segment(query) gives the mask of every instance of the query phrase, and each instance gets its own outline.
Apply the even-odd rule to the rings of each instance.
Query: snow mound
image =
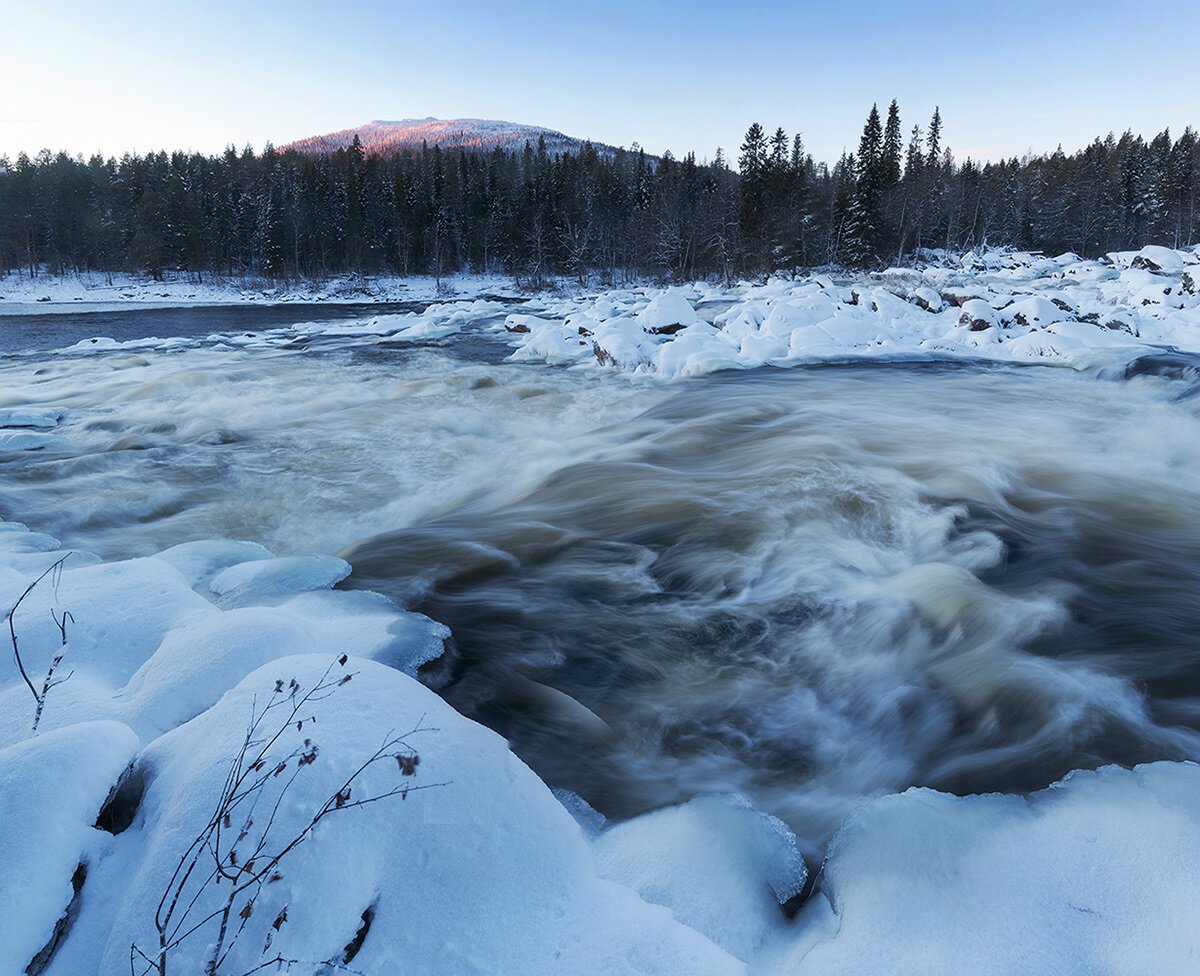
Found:
[[[823,894],[800,914],[802,934],[772,960],[771,973],[838,974],[876,972],[883,959],[890,974],[1003,976],[1035,973],[1189,974],[1200,956],[1200,931],[1195,924],[1200,901],[1200,766],[1162,762],[1127,771],[1115,767],[1077,774],[1028,798],[998,795],[955,797],[922,788],[883,798],[859,810],[837,835],[822,873]]]
[[[740,960],[749,961],[769,940],[787,931],[787,921],[780,905],[800,893],[808,876],[791,831],[780,820],[755,810],[741,797],[702,796],[680,806],[660,810],[608,828],[592,844],[601,875],[635,889],[646,901],[669,907],[677,919],[703,933]]]
[[[237,564],[275,558],[272,553],[264,547],[255,543],[219,540],[199,540],[174,546],[157,554],[156,558],[169,564],[186,578],[193,588],[206,583],[219,572]]]
[[[369,917],[369,928],[351,968],[362,972],[631,973],[738,973],[742,967],[712,944],[625,888],[598,878],[587,843],[576,823],[532,772],[511,754],[500,737],[463,718],[417,682],[382,665],[353,660],[344,672],[353,678],[311,709],[317,719],[300,730],[288,723],[271,755],[303,754],[316,744],[315,759],[294,776],[271,777],[260,805],[266,808],[290,785],[269,826],[268,852],[297,835],[378,744],[403,733],[402,754],[420,756],[409,776],[392,759],[372,765],[353,784],[349,801],[408,787],[417,791],[333,812],[277,866],[278,880],[261,887],[226,965],[237,973],[262,962],[264,941],[286,959],[341,960]],[[117,972],[128,966],[130,944],[157,945],[152,919],[190,838],[202,832],[242,741],[252,709],[270,701],[280,680],[311,690],[328,670],[327,656],[312,655],[278,660],[250,675],[207,713],[147,747],[138,761],[148,780],[137,826],[118,838],[122,856],[109,857],[92,876],[77,928],[102,933],[91,917],[103,914],[112,927],[98,939],[89,968],[67,970],[86,961],[81,953],[66,952],[51,973]],[[174,971],[200,972],[217,937],[215,919],[171,950]],[[195,901],[189,919],[199,919],[220,908],[227,889],[199,883],[184,889]],[[223,859],[239,844],[252,853],[264,829],[256,823],[241,842],[228,835],[218,845]]]
[[[209,590],[218,597],[218,604],[225,608],[278,602],[299,593],[331,588],[351,573],[350,563],[334,556],[307,556],[254,560],[233,565],[217,573],[209,582]]]
[[[665,330],[674,327],[686,327],[700,322],[698,315],[680,289],[668,289],[655,296],[636,316],[638,323],[646,330],[651,332]]]
[[[48,733],[0,750],[0,864],[4,865],[0,886],[0,919],[4,919],[0,943],[0,974],[22,974],[30,960],[52,941],[56,923],[63,916],[74,895],[72,880],[81,864],[86,869],[103,852],[106,835],[93,827],[104,803],[137,752],[138,740],[131,730],[115,722],[84,723]]]

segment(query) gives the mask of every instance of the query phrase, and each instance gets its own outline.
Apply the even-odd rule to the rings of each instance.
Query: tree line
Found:
[[[1200,241],[1200,142],[1191,127],[1175,140],[1167,130],[1147,140],[1130,132],[1098,138],[1084,149],[987,162],[958,161],[943,140],[941,113],[904,134],[895,100],[883,116],[873,105],[855,153],[846,153],[832,165],[815,161],[799,136],[751,124],[733,169],[719,149],[712,161],[632,150],[602,151],[586,142],[575,152],[550,153],[543,142],[515,151],[444,151],[437,146],[391,155],[367,155],[357,137],[351,147],[324,154],[229,149],[217,156],[178,152],[90,159],[47,151],[0,160],[0,272],[134,271],[160,277],[168,271],[258,276],[281,281],[319,278],[348,272],[445,275],[461,272],[504,272],[535,285],[554,275],[615,284],[649,276],[665,280],[726,279],[835,264],[860,268],[895,262],[923,249],[963,250],[984,244],[1089,256],[1156,243],[1179,247]]]

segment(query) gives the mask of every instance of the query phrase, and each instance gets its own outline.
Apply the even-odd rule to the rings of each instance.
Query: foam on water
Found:
[[[1117,382],[1059,370],[905,365],[746,372],[663,389],[504,360],[505,351],[462,336],[422,345],[197,341],[44,357],[11,357],[0,363],[0,407],[61,418],[37,450],[7,453],[0,479],[0,514],[112,558],[147,553],[196,538],[246,538],[286,555],[343,552],[355,569],[349,585],[381,590],[451,626],[458,650],[446,696],[459,710],[498,729],[542,776],[617,818],[710,791],[738,791],[791,825],[812,857],[860,799],[918,784],[960,791],[1039,788],[1074,767],[1199,755],[1200,701],[1193,634],[1200,623],[1200,421],[1175,382],[1148,374]]]

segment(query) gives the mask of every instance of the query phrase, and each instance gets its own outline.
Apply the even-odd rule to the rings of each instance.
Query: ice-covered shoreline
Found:
[[[304,326],[205,338],[137,339],[117,343],[98,336],[73,349],[168,348],[207,340],[248,347],[283,345],[301,336],[354,343],[434,341],[469,332],[494,335],[512,347],[512,360],[616,373],[640,380],[671,382],[723,370],[877,360],[964,360],[1090,368],[1126,365],[1149,352],[1171,350],[1200,354],[1200,251],[1149,247],[1088,261],[1069,254],[1053,258],[1003,250],[972,253],[918,269],[900,268],[838,279],[821,274],[725,287],[707,283],[523,295],[521,307],[492,293],[506,287],[500,279],[471,278],[452,281],[460,296],[437,295],[431,281],[406,283],[400,292],[384,290],[362,302],[420,299],[431,303],[420,311],[371,315],[367,304],[360,321],[315,321]],[[247,292],[229,300],[256,302],[319,300],[302,292],[271,296]],[[58,311],[76,306],[42,305]]]
[[[573,365],[597,365],[641,377],[670,380],[730,369],[876,359],[963,359],[1085,367],[1126,362],[1151,349],[1165,347],[1200,352],[1200,253],[1149,247],[1141,251],[1111,255],[1103,261],[1084,261],[1072,255],[1049,258],[1001,250],[963,256],[957,268],[938,265],[919,270],[894,269],[841,282],[824,275],[741,286],[730,291],[697,285],[647,292],[608,292],[594,299],[548,303],[543,313],[509,315],[506,325],[519,349],[514,357]]]
[[[271,821],[270,832],[290,837],[379,740],[412,728],[405,745],[421,756],[415,772],[380,771],[346,797],[385,792],[397,777],[419,792],[334,815],[279,867],[280,880],[258,893],[229,959],[239,973],[262,960],[264,932],[281,958],[305,961],[305,973],[343,958],[369,923],[352,956],[355,971],[381,974],[400,966],[447,973],[836,973],[872,971],[884,957],[894,973],[1138,972],[1185,973],[1200,946],[1190,920],[1200,906],[1195,877],[1200,867],[1200,766],[1171,762],[1077,774],[1028,798],[998,795],[958,798],[922,788],[868,802],[850,817],[831,847],[818,888],[790,920],[780,906],[805,891],[806,871],[786,827],[735,797],[708,796],[613,826],[571,797],[556,798],[495,734],[457,715],[414,677],[417,667],[439,654],[446,629],[366,593],[330,590],[348,568],[331,557],[275,559],[259,546],[215,541],[180,545],[157,556],[107,564],[81,552],[71,556],[55,584],[35,588],[15,619],[26,666],[40,677],[60,645],[49,610],[70,610],[69,681],[51,690],[38,732],[31,735],[32,698],[9,664],[0,708],[0,858],[7,868],[0,889],[0,971],[19,975],[46,945],[56,945],[43,972],[74,975],[125,971],[132,943],[153,950],[155,908],[189,839],[206,822],[255,708],[287,688],[311,689],[334,669],[336,691],[279,740],[271,762],[315,741],[320,751]],[[51,537],[0,524],[0,591],[5,605],[64,554]],[[212,945],[215,923],[170,949],[175,972],[201,969]],[[223,905],[220,887],[197,884],[196,918]],[[215,842],[226,860],[237,842]]]

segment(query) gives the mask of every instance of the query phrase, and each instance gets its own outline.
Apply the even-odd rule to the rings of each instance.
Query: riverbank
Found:
[[[511,275],[455,275],[438,279],[431,276],[387,276],[341,275],[318,281],[279,283],[256,277],[167,272],[161,280],[136,274],[92,272],[31,276],[15,272],[0,278],[0,314],[43,314],[80,310],[84,311],[128,307],[148,308],[209,305],[268,304],[365,304],[444,300],[459,296],[512,295],[520,293]]]

